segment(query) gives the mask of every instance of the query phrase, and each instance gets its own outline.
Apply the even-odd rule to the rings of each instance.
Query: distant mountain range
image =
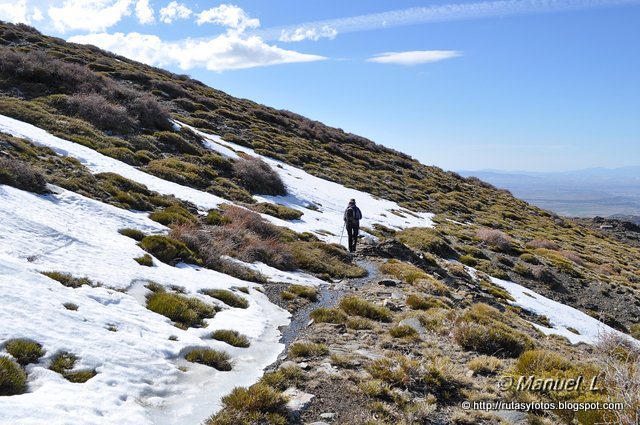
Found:
[[[558,172],[503,171],[497,170],[459,171],[462,176],[475,176],[497,187],[507,189],[517,196],[535,205],[562,215],[583,217],[604,216],[626,216],[627,219],[640,220],[640,166],[617,168],[592,168],[574,171]]]

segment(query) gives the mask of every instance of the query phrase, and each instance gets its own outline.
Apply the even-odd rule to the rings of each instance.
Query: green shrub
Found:
[[[234,330],[224,330],[220,329],[222,330],[217,330],[212,333],[212,338],[221,341],[225,342],[230,345],[237,347],[246,348],[250,346],[250,342],[247,337]]]
[[[16,339],[12,339],[6,342],[5,347],[6,351],[14,357],[21,366],[25,366],[31,363],[35,363],[45,354],[45,350],[43,350],[42,345],[32,340],[21,338]]]
[[[476,267],[478,263],[477,259],[471,255],[466,255],[461,256],[458,260],[462,263],[470,267]]]
[[[526,253],[522,253],[519,258],[523,261],[535,265],[540,264],[540,262],[536,256],[532,254]]]
[[[313,320],[317,322],[332,323],[336,324],[341,323],[345,323],[347,319],[347,316],[342,310],[334,308],[329,308],[321,307],[311,312],[310,316]]]
[[[223,289],[209,289],[200,291],[204,294],[217,299],[232,307],[240,308],[245,309],[249,307],[249,303],[246,299],[241,296],[235,294],[231,291]]]
[[[294,358],[301,357],[316,357],[328,354],[329,350],[325,344],[297,342],[290,345],[289,350],[289,355]]]
[[[399,325],[391,328],[389,330],[390,335],[395,338],[418,338],[419,336],[418,332],[412,327],[407,325]]]
[[[433,297],[423,297],[419,295],[412,294],[407,297],[406,301],[406,305],[415,310],[427,310],[431,308],[441,308],[450,309],[445,303],[438,299]]]
[[[285,290],[280,293],[280,297],[284,300],[287,301],[291,301],[295,299],[296,299],[296,295],[290,292]]]
[[[93,283],[90,279],[86,277],[80,278],[73,277],[71,274],[59,272],[55,272],[42,272],[40,273],[50,278],[59,282],[64,286],[72,288],[78,288],[84,285],[87,285],[95,287],[97,285]]]
[[[290,244],[291,250],[295,264],[299,268],[314,273],[333,278],[353,278],[362,277],[367,274],[366,270],[352,263],[344,247],[336,247],[320,242],[307,242],[299,241]]]
[[[441,234],[436,230],[429,228],[408,228],[396,233],[395,237],[401,242],[420,251],[424,251],[432,253],[440,257],[449,258],[455,256],[455,252]]]
[[[25,373],[17,363],[5,356],[0,356],[0,396],[9,396],[23,394],[27,388],[27,378]]]
[[[77,304],[69,302],[65,302],[63,305],[67,310],[76,311],[77,311],[79,307]]]
[[[284,425],[288,423],[287,417],[286,406],[287,400],[280,391],[268,385],[261,383],[257,383],[248,388],[235,387],[231,393],[222,398],[222,410],[211,418],[207,420],[206,425],[226,425],[249,424]]]
[[[98,149],[98,152],[102,154],[118,160],[128,164],[135,166],[141,164],[136,155],[136,154],[129,149],[124,147],[112,147],[106,148]]]
[[[412,284],[419,280],[430,280],[430,276],[425,272],[412,264],[403,262],[393,259],[389,259],[388,261],[380,265],[379,268],[382,273],[391,275],[408,283]]]
[[[229,224],[232,220],[225,216],[219,211],[217,210],[210,210],[207,215],[205,219],[206,224],[211,225],[220,225]]]
[[[62,375],[67,380],[74,383],[84,383],[98,374],[95,370],[82,370],[73,372],[72,370],[75,366],[78,359],[75,354],[63,351],[56,354],[52,359],[49,368],[51,370]]]
[[[181,261],[186,262],[199,263],[199,261],[195,254],[182,242],[162,235],[145,236],[139,244],[141,248],[153,255],[161,261],[171,265],[174,265]]]
[[[496,309],[485,304],[475,304],[464,312],[458,319],[454,328],[454,339],[465,349],[475,351],[479,353],[501,357],[517,357],[524,351],[533,348],[534,343],[528,336],[507,324],[508,320],[505,315]]]
[[[198,220],[195,216],[185,209],[180,206],[176,205],[172,205],[160,211],[152,212],[149,216],[150,219],[164,225],[195,223]]]
[[[303,216],[303,212],[283,205],[264,202],[251,205],[250,206],[251,209],[256,212],[266,214],[279,218],[283,220],[298,220]]]
[[[288,287],[288,291],[300,297],[305,298],[313,302],[317,301],[318,297],[318,292],[316,288],[308,286],[293,284]]]
[[[133,259],[139,264],[145,266],[151,267],[154,265],[153,260],[153,258],[148,254],[144,254],[143,256],[135,258]]]
[[[346,322],[347,328],[355,330],[370,330],[374,328],[373,322],[365,318],[359,317],[350,317]]]
[[[177,294],[162,292],[153,292],[147,299],[146,305],[148,309],[164,316],[175,322],[176,326],[183,328],[194,327],[205,327],[204,319],[215,317],[215,308],[193,297],[188,297]]]
[[[468,368],[478,375],[486,376],[495,375],[499,369],[501,369],[504,363],[499,358],[491,356],[482,355],[471,360],[467,364]]]
[[[27,163],[13,158],[0,158],[0,184],[4,184],[15,187],[19,189],[28,191],[40,194],[44,194],[49,192],[46,186],[46,181],[42,173],[37,170]]]
[[[137,241],[143,241],[141,240],[145,238],[145,233],[139,230],[130,228],[122,228],[124,229],[119,229],[118,232],[123,235],[133,239]]]
[[[382,322],[390,322],[392,318],[392,314],[390,310],[385,307],[379,306],[356,296],[347,296],[340,301],[340,308],[350,315],[355,315]]]
[[[209,348],[199,348],[201,349],[196,349],[186,354],[185,359],[190,362],[202,364],[216,369],[222,371],[229,371],[233,368],[230,362],[230,357],[227,353]]]

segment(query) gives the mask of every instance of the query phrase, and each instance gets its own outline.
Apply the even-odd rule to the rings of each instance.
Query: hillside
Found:
[[[622,422],[639,414],[638,399],[631,397],[623,411],[538,409],[515,416],[499,409],[489,413],[460,409],[460,401],[618,401],[638,388],[636,338],[640,338],[640,247],[604,229],[546,212],[482,181],[421,164],[405,154],[301,116],[232,97],[199,82],[86,46],[48,37],[25,25],[0,24],[0,298],[4,304],[0,314],[0,422],[51,423],[305,423],[338,417],[337,423],[584,423],[605,419]],[[608,387],[599,391],[537,392],[498,388],[502,378],[529,374],[551,377],[598,376]],[[340,246],[343,208],[354,197],[364,212],[363,241],[356,257]],[[294,409],[290,402],[304,398],[302,392],[315,395],[303,409]],[[615,366],[630,371],[625,384],[610,372]],[[627,356],[612,356],[609,344]]]

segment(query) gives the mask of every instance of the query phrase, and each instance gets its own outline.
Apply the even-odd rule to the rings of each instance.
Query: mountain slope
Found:
[[[79,413],[85,423],[123,423],[114,411],[127,407],[133,423],[174,423],[200,421],[224,406],[211,423],[241,423],[268,419],[272,424],[287,421],[279,395],[289,384],[312,391],[317,368],[327,371],[326,362],[345,369],[334,383],[334,398],[347,392],[370,407],[362,412],[395,424],[414,414],[434,414],[447,424],[461,413],[452,405],[463,397],[496,397],[497,374],[475,375],[472,383],[460,378],[472,357],[487,355],[501,358],[499,370],[509,371],[533,348],[561,353],[575,360],[591,359],[591,350],[571,342],[594,342],[599,328],[616,335],[612,328],[638,336],[640,312],[639,249],[600,231],[536,208],[485,183],[421,164],[406,155],[296,115],[232,97],[194,81],[86,46],[47,37],[28,27],[0,24],[0,192],[3,220],[0,273],[20,286],[3,285],[0,297],[6,304],[0,338],[4,358],[17,359],[8,343],[15,338],[32,338],[48,352],[27,366],[28,392],[0,399],[0,412],[15,421],[40,397],[47,402],[34,423],[48,415],[61,423],[78,400],[55,401],[55,392],[87,392],[131,374],[125,386],[97,401],[88,398]],[[337,309],[316,313],[318,322],[301,333],[317,344],[329,343],[330,348],[291,344],[289,357],[310,359],[312,369],[308,374],[294,365],[268,374],[250,389],[274,402],[247,412],[241,389],[222,399],[235,385],[252,385],[282,350],[277,327],[288,322],[285,308],[293,313],[312,302],[338,301],[332,290],[345,297]],[[353,196],[364,211],[365,246],[356,261],[339,245],[343,205]],[[80,385],[49,369],[58,350],[72,350],[80,357],[77,369],[95,368],[97,375]],[[118,337],[143,339],[150,328],[157,332],[147,345],[131,340],[149,362],[104,361],[110,350],[126,351]],[[362,341],[364,353],[351,375],[351,362],[334,356],[352,348],[348,341]],[[48,323],[30,309],[29,298],[49,299],[42,308],[61,321]],[[85,341],[68,334],[85,311],[95,320],[80,324],[89,337]],[[231,372],[217,354],[190,355],[197,348],[221,349],[230,356]],[[381,356],[394,359],[410,377],[384,374],[395,366],[379,361]],[[401,383],[428,378],[410,375],[428,369],[433,387]],[[212,339],[212,330],[226,330],[224,338],[250,347],[238,347]],[[364,277],[368,270],[384,275],[390,290]],[[569,422],[580,415],[571,412],[552,418]],[[412,318],[423,326],[417,331],[402,321]],[[607,394],[576,394],[601,401]],[[20,311],[37,315],[34,324]],[[434,385],[451,379],[453,387]],[[174,308],[158,309],[159,300]],[[106,312],[111,305],[123,310]],[[317,379],[328,382],[324,371]],[[91,410],[99,400],[105,406]]]

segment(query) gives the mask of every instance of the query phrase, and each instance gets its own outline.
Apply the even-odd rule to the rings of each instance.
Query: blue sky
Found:
[[[444,1],[369,0],[335,1],[249,0],[230,3],[210,1],[184,2],[161,0],[21,0],[10,2],[0,0],[0,20],[29,23],[45,33],[74,41],[94,44],[143,62],[187,74],[223,91],[275,107],[291,110],[408,153],[425,163],[449,169],[566,170],[598,166],[615,167],[640,164],[640,0],[522,0],[458,2]]]

